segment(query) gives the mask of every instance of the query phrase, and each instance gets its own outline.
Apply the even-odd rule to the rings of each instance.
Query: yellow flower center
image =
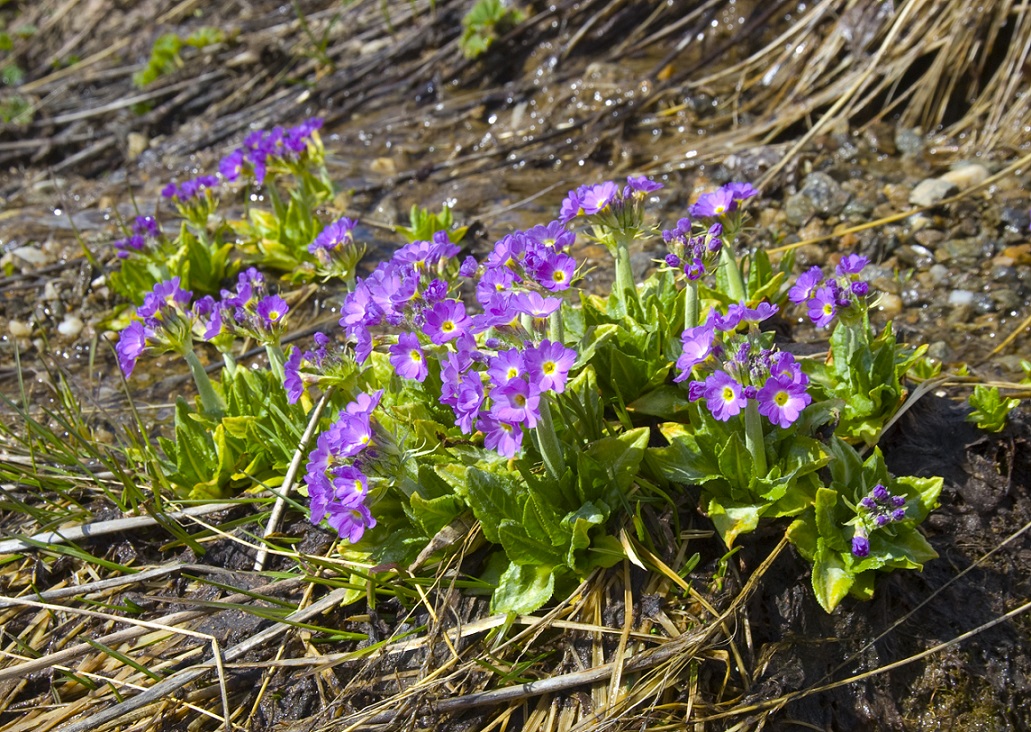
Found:
[[[725,386],[722,391],[722,397],[725,402],[732,402],[735,398],[735,393],[732,387],[728,386]]]
[[[443,322],[441,326],[441,330],[446,333],[450,333],[455,329],[455,325],[453,321],[449,320]]]
[[[542,364],[542,370],[544,374],[549,376],[555,372],[557,365],[552,361],[547,361]]]

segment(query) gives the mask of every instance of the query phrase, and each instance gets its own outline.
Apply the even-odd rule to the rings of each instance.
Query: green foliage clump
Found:
[[[469,12],[462,19],[463,32],[459,42],[460,47],[466,58],[474,59],[485,53],[495,40],[509,31],[525,19],[525,13],[516,8],[507,7],[501,0],[478,0]]]
[[[141,89],[182,67],[184,62],[180,54],[184,47],[202,49],[224,42],[225,36],[220,29],[209,27],[202,27],[185,38],[173,33],[162,34],[154,42],[148,62],[144,68],[134,73],[132,78],[134,85]]]
[[[967,400],[972,411],[967,416],[967,421],[974,423],[980,429],[990,432],[1000,432],[1005,428],[1010,412],[1019,405],[1020,400],[1013,398],[1007,399],[1002,397],[998,388],[978,384]]]

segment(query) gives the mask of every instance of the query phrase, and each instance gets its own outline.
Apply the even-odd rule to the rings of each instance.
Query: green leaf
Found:
[[[826,612],[832,612],[848,593],[854,582],[854,576],[845,565],[840,556],[837,552],[827,547],[821,538],[819,542],[812,573],[812,584],[817,600]]]
[[[508,568],[501,576],[491,601],[491,613],[526,614],[535,612],[551,599],[555,584],[555,574],[553,566],[530,566],[511,563]]]
[[[817,529],[814,511],[808,511],[789,525],[787,532],[787,538],[797,549],[802,556],[810,562],[814,561],[817,554],[819,534]]]
[[[452,522],[465,508],[458,496],[445,495],[427,499],[416,493],[412,493],[409,498],[413,520],[428,537],[433,537],[445,526]]]
[[[525,495],[520,486],[516,484],[511,475],[502,476],[495,473],[489,473],[475,467],[470,467],[466,472],[467,483],[461,486],[454,485],[457,494],[463,498],[481,524],[485,538],[492,543],[501,543],[499,529],[503,521],[518,522],[522,520]]]
[[[652,416],[669,421],[688,421],[690,412],[690,403],[684,390],[672,385],[662,385],[657,388],[647,392],[627,406],[628,412]]]
[[[565,562],[565,551],[561,548],[556,548],[545,538],[528,535],[527,531],[522,522],[505,519],[498,528],[499,541],[511,562],[522,565],[561,564]]]
[[[580,509],[565,516],[562,521],[564,527],[571,532],[568,553],[565,559],[566,565],[580,574],[584,574],[588,569],[588,564],[583,557],[583,553],[591,544],[590,532],[593,528],[604,525],[607,521],[610,513],[608,507],[587,502]]]
[[[725,505],[714,497],[709,499],[707,512],[717,531],[728,548],[732,548],[737,536],[754,531],[757,527],[762,514],[769,504],[737,505]]]

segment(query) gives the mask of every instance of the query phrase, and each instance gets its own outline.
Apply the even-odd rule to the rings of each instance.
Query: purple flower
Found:
[[[733,192],[723,188],[713,192],[704,194],[688,209],[692,217],[719,217],[736,209],[736,203]]]
[[[539,392],[527,382],[521,379],[513,379],[504,385],[494,388],[491,392],[491,398],[493,405],[490,411],[491,415],[501,421],[517,424],[525,423],[527,427],[532,428],[536,426],[539,415]]]
[[[495,419],[487,413],[481,413],[476,427],[484,433],[484,447],[495,451],[507,458],[514,458],[521,448],[522,432],[519,425]]]
[[[459,270],[459,275],[466,278],[472,278],[477,272],[479,265],[474,256],[467,256],[462,263]]]
[[[546,318],[559,309],[561,305],[561,300],[557,298],[546,298],[535,292],[519,292],[511,297],[511,307],[517,311],[535,318]]]
[[[308,251],[313,254],[320,250],[330,251],[344,244],[353,242],[353,230],[358,222],[345,216],[326,226],[309,246]]]
[[[413,333],[401,333],[398,337],[398,343],[389,347],[390,362],[394,367],[398,375],[407,379],[413,379],[419,382],[424,381],[428,374],[428,367],[417,336]]]
[[[567,196],[563,201],[560,208],[559,221],[563,224],[567,223],[578,216],[583,213],[582,200],[582,194],[586,188],[582,186],[575,190],[570,190]]]
[[[674,253],[670,253],[666,255],[666,256],[664,261],[668,267],[673,268],[679,268],[681,264],[681,258]]]
[[[608,181],[603,183],[590,186],[583,194],[580,199],[581,206],[585,215],[592,215],[600,212],[606,209],[615,199],[619,192],[619,189],[613,181]]]
[[[154,337],[155,333],[153,329],[146,327],[141,321],[135,320],[121,332],[116,349],[119,365],[126,378],[130,377],[138,359],[146,349],[148,339]]]
[[[822,278],[822,270],[817,266],[813,266],[809,270],[798,277],[795,284],[789,291],[788,296],[790,301],[796,304],[801,304],[809,300],[815,295],[818,285]]]
[[[342,501],[333,502],[328,507],[328,514],[327,523],[338,532],[341,537],[346,539],[353,544],[359,541],[367,529],[376,526],[376,521],[363,501],[364,496],[357,496],[346,502]]]
[[[265,328],[271,329],[281,324],[282,320],[289,310],[289,306],[284,299],[276,295],[270,295],[260,300],[256,308],[256,312],[261,319]]]
[[[456,300],[446,300],[434,304],[425,314],[425,332],[434,344],[441,344],[459,337],[471,326],[472,320],[467,314],[463,303]]]
[[[726,421],[738,414],[746,406],[747,400],[743,393],[743,388],[741,384],[724,371],[716,371],[705,380],[705,390],[704,395],[708,407],[714,418],[720,421]]]
[[[860,535],[855,535],[852,540],[851,551],[854,556],[858,558],[864,558],[868,556],[870,552],[870,544],[868,538]]]
[[[556,252],[566,249],[575,242],[575,233],[566,229],[565,225],[562,221],[556,220],[544,225],[536,225],[525,232],[528,238]]]
[[[528,349],[524,355],[525,362],[530,380],[541,391],[549,390],[559,393],[563,392],[569,371],[575,363],[577,355],[575,351],[559,343],[544,339],[536,348]]]
[[[730,182],[721,187],[720,191],[729,192],[735,202],[741,202],[758,195],[758,192],[751,184],[743,182]]]
[[[456,417],[456,425],[466,434],[473,432],[473,424],[483,403],[484,397],[483,386],[479,372],[471,370],[463,374],[454,393],[454,403],[452,407]]]
[[[869,262],[868,258],[864,256],[855,254],[846,254],[839,262],[836,268],[836,274],[840,276],[854,275],[859,274],[862,270]]]
[[[647,194],[662,189],[663,185],[644,176],[634,177],[636,176],[628,176],[627,180],[627,184],[622,193],[626,199],[635,193]]]
[[[300,370],[304,356],[304,352],[300,348],[294,347],[291,352],[284,366],[284,388],[287,394],[288,403],[293,404],[297,402],[303,394],[304,390],[304,383],[300,373]]]
[[[852,294],[858,297],[863,297],[867,295],[869,291],[869,284],[865,281],[857,281],[851,283],[850,290]]]
[[[137,315],[144,320],[159,316],[160,311],[167,307],[179,310],[183,310],[188,306],[193,293],[180,288],[180,277],[175,277],[170,280],[155,284],[153,290],[144,297],[144,301],[137,310]]]
[[[674,382],[679,383],[688,379],[694,366],[703,362],[712,354],[714,339],[714,330],[712,325],[702,325],[687,329],[682,334],[681,339],[683,346],[682,353],[675,364],[679,374],[674,378]]]
[[[476,296],[479,303],[485,307],[497,294],[507,292],[516,281],[516,274],[506,266],[490,266],[484,272],[476,286]]]
[[[832,288],[827,285],[818,289],[815,294],[807,303],[809,317],[816,326],[822,328],[828,326],[833,320],[837,313],[837,301]]]
[[[879,502],[886,502],[890,499],[890,494],[883,484],[876,484],[871,493],[872,497]]]
[[[160,227],[156,219],[152,216],[137,216],[134,221],[133,226],[133,231],[135,234],[149,238],[156,238],[160,236]]]
[[[562,253],[554,253],[544,259],[541,265],[536,272],[536,279],[543,288],[553,292],[568,289],[573,279],[576,268],[576,262],[574,258]]]
[[[237,148],[222,159],[219,164],[219,174],[226,180],[230,182],[234,182],[239,179],[243,168],[245,151],[241,148]]]
[[[487,373],[493,386],[502,386],[513,379],[522,377],[527,373],[526,363],[522,353],[517,349],[513,348],[500,352],[490,359]]]
[[[770,422],[786,429],[797,420],[801,412],[812,400],[804,385],[796,383],[787,378],[771,376],[757,393],[758,409],[760,414],[768,418]]]
[[[694,257],[684,263],[684,271],[689,280],[695,281],[701,278],[705,273],[705,265],[703,259],[696,257]]]

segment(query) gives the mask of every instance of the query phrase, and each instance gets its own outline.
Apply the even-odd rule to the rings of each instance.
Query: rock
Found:
[[[910,193],[909,202],[914,205],[922,207],[929,207],[935,205],[949,196],[959,192],[959,187],[954,183],[938,178],[929,178],[920,182]]]
[[[932,280],[936,284],[941,284],[948,278],[949,272],[948,268],[940,264],[933,264],[928,271]]]
[[[916,155],[922,152],[924,148],[923,130],[919,128],[901,128],[896,131],[894,140],[897,150],[904,155]]]
[[[949,304],[956,307],[964,306],[972,304],[974,300],[974,292],[963,290],[954,290],[949,293],[948,300]]]
[[[997,282],[1015,282],[1018,278],[1018,273],[1015,267],[1009,264],[999,264],[995,263],[998,259],[993,260],[993,265],[990,274],[991,279]]]
[[[73,314],[69,313],[57,327],[57,331],[64,337],[73,338],[79,335],[84,327],[84,323],[80,318]]]
[[[951,170],[940,176],[939,180],[946,181],[955,184],[961,191],[982,184],[989,176],[989,171],[983,166],[979,164],[965,164]]]
[[[877,302],[877,310],[890,319],[896,317],[902,311],[903,305],[902,299],[899,295],[888,293],[883,293],[879,298]]]
[[[838,215],[848,202],[850,197],[832,177],[823,172],[815,172],[806,177],[799,192],[811,201],[817,213],[824,217]]]
[[[1031,265],[1031,244],[1021,244],[1004,248],[1000,255],[1007,258],[1020,265]]]
[[[1019,231],[1027,231],[1029,227],[1029,214],[1028,209],[1022,207],[1010,206],[1005,206],[1000,213],[1000,219],[1003,224]]]
[[[816,214],[816,207],[810,199],[805,195],[801,193],[796,193],[788,198],[785,202],[784,207],[784,211],[789,225],[798,227],[803,225]]]
[[[914,236],[915,241],[921,245],[930,249],[934,249],[946,236],[944,232],[934,229],[925,228],[917,232]]]
[[[975,239],[965,238],[967,239],[954,239],[947,242],[936,251],[936,257],[941,261],[941,256],[944,252],[947,256],[945,261],[958,260],[972,261],[982,256],[982,248],[980,243]]]
[[[53,282],[54,281],[47,281],[44,287],[43,299],[51,302],[59,300],[59,294]]]
[[[990,291],[990,298],[998,310],[1004,312],[1011,312],[1015,313],[1020,310],[1024,304],[1022,300],[1014,290],[1007,288]]]
[[[951,352],[945,341],[939,340],[929,344],[926,354],[929,358],[942,362],[951,360]]]
[[[8,330],[11,335],[16,338],[27,338],[31,336],[32,330],[29,325],[18,320],[10,320],[8,324]]]
[[[13,249],[11,253],[15,256],[30,264],[37,265],[45,265],[48,261],[47,257],[39,248],[28,246],[24,246]]]

